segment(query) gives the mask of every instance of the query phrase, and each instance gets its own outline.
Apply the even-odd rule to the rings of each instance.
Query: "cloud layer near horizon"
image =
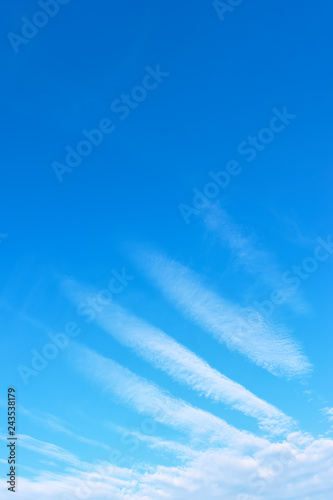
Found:
[[[41,498],[49,500],[89,498],[93,500],[106,500],[110,498],[117,500],[158,500],[162,498],[173,500],[182,500],[189,497],[193,500],[216,500],[291,500],[330,500],[333,489],[333,441],[329,439],[309,439],[302,443],[298,442],[298,435],[291,435],[287,440],[280,443],[270,444],[251,455],[242,455],[234,450],[209,450],[200,453],[193,459],[184,465],[176,467],[156,466],[145,472],[136,469],[116,468],[110,464],[84,464],[81,468],[78,463],[68,473],[58,474],[41,471],[33,480],[19,477],[19,487],[15,497],[19,500],[33,500]],[[0,480],[1,487],[5,487],[5,480]],[[64,450],[65,459],[70,455]]]

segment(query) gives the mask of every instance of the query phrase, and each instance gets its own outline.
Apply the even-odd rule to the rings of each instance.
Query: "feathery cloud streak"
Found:
[[[216,402],[222,402],[242,412],[246,415],[257,419],[260,427],[272,433],[284,433],[294,425],[293,421],[274,406],[259,398],[242,386],[211,367],[204,360],[176,341],[164,332],[129,313],[118,305],[111,304],[104,307],[100,312],[96,313],[96,321],[103,329],[124,345],[132,349],[140,356],[168,374],[175,380],[186,385]],[[73,294],[78,295],[84,300],[88,297],[81,288],[81,293]],[[72,282],[71,288],[80,288]]]
[[[300,346],[284,331],[275,327],[256,311],[242,308],[223,299],[203,285],[200,278],[197,274],[181,264],[168,259],[156,252],[146,252],[140,260],[139,265],[175,306],[187,317],[198,324],[220,342],[225,344],[229,349],[237,351],[275,375],[291,377],[306,375],[310,370],[311,366],[307,358],[302,352]]]
[[[171,395],[166,391],[146,379],[135,374],[112,360],[103,357],[87,348],[77,344],[73,346],[71,359],[79,370],[94,381],[106,391],[116,395],[123,403],[131,407],[139,413],[153,418],[160,423],[190,435],[193,438],[218,445],[225,444],[237,447],[237,449],[262,447],[267,441],[248,432],[238,430],[219,418],[208,412],[192,406],[188,403]]]

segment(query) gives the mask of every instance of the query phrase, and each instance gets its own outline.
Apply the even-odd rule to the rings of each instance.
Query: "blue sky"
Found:
[[[0,247],[2,268],[0,301],[2,338],[1,438],[5,449],[7,387],[16,387],[18,409],[18,498],[160,499],[211,498],[246,500],[328,500],[333,488],[332,314],[329,299],[332,293],[333,235],[328,215],[332,212],[331,123],[332,112],[331,25],[332,6],[327,2],[252,1],[198,2],[189,4],[150,2],[38,2],[27,0],[4,7],[1,26],[2,86],[2,162]],[[1,453],[1,487],[6,491],[7,452]]]

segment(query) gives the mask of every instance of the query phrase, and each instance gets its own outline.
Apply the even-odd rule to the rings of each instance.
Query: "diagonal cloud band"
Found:
[[[234,350],[244,355],[259,366],[278,376],[284,376],[289,378],[303,376],[309,373],[311,366],[307,358],[302,352],[301,347],[292,339],[288,333],[266,321],[260,313],[237,306],[223,299],[202,284],[200,276],[188,268],[177,262],[169,259],[156,252],[144,252],[144,258],[139,259],[139,264],[146,274],[180,312],[193,321],[217,340],[227,346],[230,350]]]

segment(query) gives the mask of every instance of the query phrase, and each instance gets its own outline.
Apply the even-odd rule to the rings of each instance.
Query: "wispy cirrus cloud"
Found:
[[[19,434],[16,436],[20,447],[30,450],[48,457],[68,464],[72,466],[81,466],[82,462],[78,458],[78,457],[65,449],[51,443],[45,442],[24,434]],[[6,441],[7,437],[3,435],[0,435],[0,439]]]
[[[263,280],[269,284],[274,283],[279,277],[277,270],[277,264],[272,254],[262,249],[258,249],[256,243],[256,238],[252,231],[247,235],[244,230],[239,224],[235,223],[232,217],[223,209],[216,205],[211,205],[204,211],[204,224],[207,230],[215,234],[221,242],[229,248],[237,259],[237,264],[245,269],[248,273],[259,275]]]
[[[117,426],[113,424],[109,424],[110,429],[115,430],[120,433],[123,437],[127,437],[132,436],[136,440],[133,445],[135,449],[140,442],[144,443],[146,446],[153,450],[158,450],[165,451],[172,454],[181,459],[188,460],[198,456],[200,452],[195,449],[194,448],[175,441],[171,441],[160,437],[147,434],[143,434],[142,432],[131,430],[121,426]]]
[[[297,312],[304,312],[305,308],[305,304],[299,293],[295,287],[287,286],[282,280],[284,270],[278,263],[273,253],[267,251],[260,247],[257,236],[252,231],[246,232],[243,227],[236,223],[230,215],[217,204],[208,206],[203,213],[204,226],[208,232],[216,237],[221,243],[229,248],[235,260],[236,266],[244,270],[255,277],[261,284],[267,285],[269,291],[278,290],[283,297],[283,303],[289,306]]]
[[[213,445],[224,445],[235,446],[239,449],[260,447],[267,441],[248,432],[239,430],[228,424],[220,418],[208,412],[192,406],[188,403],[175,397],[155,384],[136,374],[112,360],[105,358],[89,349],[77,344],[71,348],[71,361],[83,374],[91,379],[106,391],[116,395],[120,401],[134,409],[140,414],[152,417],[155,421],[187,434],[192,438]]]
[[[132,349],[140,356],[168,374],[174,379],[216,402],[222,402],[242,412],[246,415],[256,418],[260,427],[272,433],[280,433],[287,432],[295,423],[282,412],[272,405],[256,396],[244,387],[219,372],[198,356],[167,334],[128,312],[116,304],[112,303],[106,306],[96,314],[96,321],[103,329],[124,345]],[[71,285],[67,284],[67,292],[74,291],[72,296],[85,301],[89,295],[85,292],[83,288],[71,281]]]
[[[48,428],[56,432],[59,432],[67,435],[81,442],[107,450],[111,450],[110,446],[100,442],[93,439],[88,438],[77,433],[73,431],[69,428],[67,423],[55,416],[48,413],[42,412],[37,412],[33,410],[29,410],[20,405],[19,410],[20,414],[27,416],[35,422]]]
[[[203,285],[201,277],[190,269],[175,261],[171,260],[156,252],[147,250],[140,255],[139,265],[160,289],[169,300],[187,317],[198,324],[220,342],[225,344],[229,349],[237,351],[247,357],[252,361],[275,375],[288,377],[303,376],[309,373],[311,366],[307,358],[302,352],[301,348],[282,327],[278,328],[268,321],[257,311],[247,308],[243,308],[224,299]]]
[[[327,420],[333,424],[333,408],[326,407],[321,410],[321,412],[329,419]]]
[[[70,451],[53,443],[40,440],[29,435],[21,434],[17,434],[18,443],[20,447],[31,451],[37,454],[48,458],[50,460],[39,460],[46,466],[53,467],[60,464],[65,465],[64,470],[69,474],[77,472],[79,476],[84,474],[99,480],[103,479],[105,475],[115,482],[121,483],[125,477],[129,480],[131,473],[130,469],[116,465],[109,461],[96,460],[95,462],[88,462],[81,459]],[[36,479],[40,482],[51,479],[56,479],[60,477],[58,473],[51,472],[48,470],[41,470],[31,469],[25,465],[20,464],[20,469],[31,470],[36,473]],[[0,434],[0,440],[8,442],[5,435]],[[113,452],[109,456],[113,458]],[[61,476],[63,479],[67,476]]]

